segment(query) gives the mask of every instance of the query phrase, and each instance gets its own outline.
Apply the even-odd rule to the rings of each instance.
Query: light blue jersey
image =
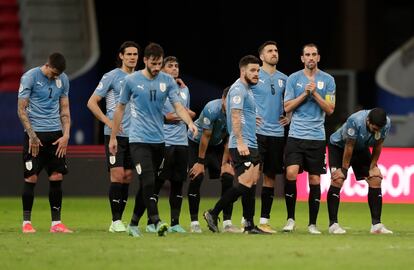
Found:
[[[213,131],[212,132],[209,142],[209,145],[219,145],[223,140],[227,133],[226,121],[226,117],[225,113],[222,108],[222,99],[216,99],[207,103],[201,112],[199,117],[194,123],[198,130],[198,135],[194,138],[191,130],[188,130],[188,138],[196,143],[200,143],[201,138],[203,129],[209,130]]]
[[[377,141],[381,139],[385,139],[389,131],[391,126],[391,121],[387,116],[387,122],[385,126],[379,131],[375,133],[370,133],[366,124],[368,115],[371,110],[361,110],[348,117],[347,121],[334,133],[330,136],[330,140],[331,144],[344,148],[346,143],[346,139],[351,139],[355,140],[354,148],[356,151],[361,150],[374,145]]]
[[[257,85],[251,86],[256,104],[258,117],[260,117],[262,122],[257,128],[256,133],[267,136],[284,137],[284,127],[279,123],[279,119],[283,114],[284,110],[283,105],[283,101],[287,77],[286,75],[278,71],[271,75],[262,69],[259,70],[259,81]]]
[[[231,87],[228,94],[227,101],[226,111],[227,119],[227,124],[229,135],[229,148],[237,148],[236,138],[233,132],[231,117],[231,109],[241,109],[241,118],[242,134],[243,142],[250,148],[258,148],[257,144],[256,129],[256,107],[255,102],[252,91],[247,85],[245,85],[238,79]]]
[[[94,92],[94,94],[101,97],[106,99],[106,116],[111,120],[113,120],[113,115],[115,111],[116,105],[119,100],[122,84],[124,79],[128,74],[121,69],[117,68],[107,73],[103,76]],[[123,130],[119,132],[117,136],[128,137],[128,131],[130,120],[130,106],[128,102],[125,111],[121,125]],[[105,124],[104,131],[104,135],[111,135],[111,129]]]
[[[122,88],[119,102],[124,105],[131,101],[131,117],[129,131],[129,143],[165,143],[163,126],[164,120],[162,110],[168,97],[171,103],[179,102],[178,93],[178,86],[172,77],[164,72],[160,72],[155,78],[151,79],[146,78],[141,70],[133,73],[125,77],[125,81]]]
[[[309,96],[306,100],[299,105],[293,112],[289,132],[289,137],[311,140],[325,140],[325,131],[324,127],[325,117],[325,112],[320,107],[313,97]],[[290,75],[287,81],[284,102],[291,100],[296,98],[304,92],[306,86],[310,81],[305,75],[303,69]],[[326,72],[319,70],[315,75],[315,81],[316,87],[315,91],[324,99],[334,102],[336,88],[334,78]]]
[[[182,120],[177,123],[171,124],[164,124],[164,128],[165,140],[166,146],[177,145],[181,145],[188,146],[187,133],[187,126]],[[189,90],[186,86],[185,88],[178,88],[179,94],[179,99],[181,103],[185,108],[189,108],[190,104],[190,97]],[[163,110],[163,114],[165,115],[168,113],[173,113],[175,112],[174,108],[167,97]]]
[[[39,66],[28,71],[22,76],[19,89],[18,98],[29,99],[29,104],[26,110],[32,127],[35,132],[49,132],[62,130],[60,115],[60,98],[64,97],[68,97],[69,91],[69,81],[67,76],[64,72],[55,79],[50,80],[42,71]]]

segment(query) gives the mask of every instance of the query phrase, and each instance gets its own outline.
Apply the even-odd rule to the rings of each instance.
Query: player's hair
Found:
[[[178,58],[174,56],[168,56],[164,58],[162,68],[164,68],[167,63],[172,62],[177,62],[179,64]]]
[[[261,62],[256,56],[252,55],[247,55],[243,57],[242,57],[239,62],[239,68],[241,68],[245,67],[249,64],[256,64],[260,65],[261,63]]]
[[[384,109],[378,107],[373,109],[368,113],[368,119],[370,123],[377,126],[381,128],[385,126],[387,122],[387,116],[385,111],[384,110]]]
[[[270,40],[263,43],[263,44],[259,46],[258,51],[258,53],[260,56],[264,48],[265,47],[269,45],[275,45],[277,48],[277,42],[275,41]]]
[[[122,61],[120,57],[119,58],[119,53],[124,54],[126,48],[133,47],[137,48],[138,54],[138,56],[141,50],[141,49],[138,43],[137,43],[133,41],[127,41],[123,42],[118,50],[117,58],[116,61],[117,67],[122,67]]]
[[[50,54],[48,58],[48,63],[51,67],[57,69],[61,74],[66,68],[66,62],[65,58],[62,54],[58,52],[53,52],[55,53]]]
[[[230,89],[230,86],[229,86],[224,89],[222,94],[222,98],[226,98],[228,93]]]
[[[319,50],[318,46],[314,43],[307,43],[309,44],[305,44],[302,48],[302,56],[304,53],[304,49],[307,47],[313,47],[317,49],[317,53],[319,54]]]
[[[164,51],[162,47],[159,44],[155,43],[151,43],[147,45],[144,50],[144,57],[148,58],[152,57],[155,59],[157,59],[164,56]]]

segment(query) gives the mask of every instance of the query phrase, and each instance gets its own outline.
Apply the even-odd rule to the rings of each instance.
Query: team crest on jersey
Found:
[[[33,166],[32,161],[30,160],[26,162],[25,161],[25,166],[28,171],[32,170]]]
[[[19,90],[19,93],[23,91],[24,88],[22,84],[20,84],[19,88],[18,92]]]
[[[103,88],[103,84],[104,83],[100,82],[97,87],[98,90],[101,90]]]
[[[238,96],[234,96],[232,99],[232,102],[235,104],[240,104],[241,100],[241,97],[237,95]]]
[[[210,125],[210,123],[211,123],[209,118],[205,117],[203,119],[203,123],[206,125]]]
[[[165,92],[166,90],[166,84],[164,83],[160,83],[160,86],[159,84],[161,92]]]
[[[278,84],[280,88],[282,88],[284,84],[283,80],[282,79],[278,79]]]
[[[187,97],[185,93],[184,92],[180,92],[180,95],[183,100],[187,100]]]
[[[317,88],[320,90],[324,88],[324,82],[322,81],[318,81],[317,84]]]
[[[55,82],[56,82],[56,86],[59,88],[63,87],[62,86],[62,81],[60,79],[56,79]]]
[[[352,128],[348,128],[347,133],[349,136],[354,136],[355,134],[355,130]]]
[[[379,132],[375,132],[374,138],[376,139],[374,140],[379,140],[381,137],[381,133]]]

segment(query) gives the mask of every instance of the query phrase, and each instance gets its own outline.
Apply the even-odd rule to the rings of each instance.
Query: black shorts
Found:
[[[300,171],[304,170],[313,175],[318,175],[326,173],[326,142],[318,140],[307,140],[288,137],[286,146],[285,163],[286,168],[291,165],[300,165]]]
[[[263,173],[267,176],[271,178],[275,178],[276,174],[282,174],[284,171],[284,151],[286,139],[283,137],[267,136],[259,134],[256,134],[257,136],[258,149],[260,154],[263,166]]]
[[[159,178],[165,180],[175,181],[179,182],[183,182],[187,179],[188,167],[188,146],[180,145],[174,145],[172,146],[167,146],[165,149],[165,155],[162,163],[160,167]]]
[[[109,151],[109,144],[110,136],[105,134],[104,139],[105,149],[108,171],[112,168],[118,167],[122,167],[125,169],[133,169],[134,167],[131,157],[129,145],[129,138],[127,137],[123,137],[117,136],[117,152],[115,156],[115,160],[111,160],[111,156],[112,156]]]
[[[369,172],[371,161],[371,154],[370,149],[366,148],[358,151],[353,151],[350,164],[352,167],[354,174],[357,180],[363,180],[369,176]],[[344,148],[339,147],[335,145],[328,143],[329,159],[329,165],[331,173],[337,169],[342,167]]]
[[[154,173],[154,177],[158,172],[158,168],[159,168],[164,157],[165,149],[165,143],[129,143],[130,147],[131,157],[136,170],[139,176],[144,172],[150,172]]]
[[[261,161],[258,149],[254,148],[249,148],[250,155],[246,156],[241,156],[238,151],[237,148],[230,148],[229,150],[231,158],[232,158],[232,163],[235,170],[235,178],[238,179],[238,177],[244,173],[251,165],[255,166],[261,162]]]
[[[49,176],[54,172],[60,173],[64,175],[68,173],[68,171],[65,157],[59,158],[56,156],[56,152],[58,145],[53,145],[54,142],[64,135],[61,131],[55,131],[51,132],[36,132],[36,134],[43,146],[40,146],[38,155],[34,158],[29,152],[29,138],[26,132],[25,134],[23,150],[23,155],[24,177],[27,178],[33,175],[39,175],[43,168],[45,168],[48,175]]]
[[[216,179],[220,178],[222,161],[224,149],[224,143],[217,145],[209,145],[206,152],[205,161],[205,166],[208,170],[210,179]],[[193,166],[198,160],[199,144],[193,141],[189,140],[189,168],[192,168]]]

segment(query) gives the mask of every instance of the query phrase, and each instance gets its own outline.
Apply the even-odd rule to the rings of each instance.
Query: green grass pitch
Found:
[[[68,227],[76,231],[72,234],[49,234],[50,218],[49,204],[47,198],[35,198],[32,221],[38,232],[32,235],[21,234],[21,198],[0,198],[0,269],[52,269],[56,270],[71,269],[236,269],[328,269],[332,270],[345,269],[414,269],[414,204],[388,204],[383,206],[383,223],[390,229],[394,231],[394,235],[369,235],[370,224],[369,211],[367,203],[342,203],[340,207],[340,224],[349,232],[345,235],[328,235],[327,230],[328,221],[326,204],[322,202],[318,219],[318,226],[322,231],[323,235],[309,235],[306,230],[308,215],[307,203],[299,202],[297,206],[296,220],[298,227],[294,233],[288,234],[280,232],[274,235],[214,234],[207,230],[205,222],[201,219],[201,225],[204,230],[203,234],[169,234],[165,237],[158,237],[153,234],[144,233],[143,238],[133,238],[123,234],[112,234],[107,231],[110,223],[110,209],[106,198],[74,198],[65,197],[63,203],[62,219]],[[284,225],[286,217],[284,201],[275,200],[271,216],[271,225],[280,231]],[[162,198],[159,205],[161,218],[169,223],[169,208],[167,198]],[[181,223],[185,229],[189,229],[188,203],[185,199],[182,210]],[[234,206],[233,224],[239,225],[241,217],[241,208],[239,200]],[[123,218],[125,222],[129,221],[133,206],[133,198],[130,198]],[[213,206],[216,200],[211,199],[202,199],[200,209],[204,210]],[[256,223],[260,214],[260,199],[256,201]],[[145,221],[141,220],[139,227],[143,228]]]

